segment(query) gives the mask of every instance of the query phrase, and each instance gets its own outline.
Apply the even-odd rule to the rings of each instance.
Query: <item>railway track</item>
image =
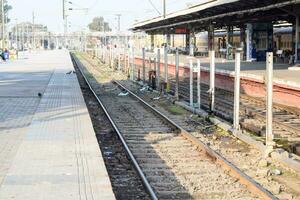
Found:
[[[300,111],[276,104],[273,104],[273,131],[275,138],[279,143],[286,142],[285,146],[280,146],[291,152],[294,152],[293,146],[300,144]],[[265,122],[266,110],[265,101],[262,99],[251,97],[241,93],[240,108],[241,127],[252,132],[262,139],[265,137]],[[224,119],[227,121],[232,122],[233,118],[233,92],[218,88],[216,88],[215,97],[215,115]],[[179,87],[179,94],[182,99],[189,102],[190,94],[189,79],[180,80]],[[208,85],[201,83],[201,107],[205,110],[209,110],[208,93],[204,92],[209,90]],[[173,95],[175,92],[175,78],[171,76],[170,79],[170,91]],[[194,98],[196,101],[197,93],[196,80],[194,80]],[[137,66],[135,74],[138,75],[137,70],[142,70],[141,66]],[[146,72],[150,70],[147,67]],[[164,80],[162,76],[160,80]]]
[[[291,142],[300,142],[300,114],[293,110],[279,105],[275,104],[273,108],[274,114],[274,120],[273,118],[274,126],[273,128],[275,137],[280,138],[278,137],[287,138]],[[241,119],[256,119],[263,125],[260,125],[264,128],[266,112],[265,109],[266,108],[264,100],[259,99],[247,96],[248,95],[241,94],[241,103],[240,107],[241,111]],[[233,93],[228,91],[223,90],[218,88],[216,91],[216,99],[215,101],[216,105],[215,107],[217,115],[229,121],[233,120],[232,119],[233,113]],[[188,102],[189,87],[186,81],[180,85],[180,93],[183,98]],[[208,109],[208,93],[202,92],[201,97],[204,109]],[[209,86],[202,84],[202,91],[207,91]],[[264,130],[260,130],[259,134],[264,136]],[[196,96],[196,88],[193,95]]]
[[[96,135],[102,154],[105,164],[107,170],[109,175],[112,186],[116,199],[120,200],[127,199],[141,199],[146,200],[150,199],[150,198],[142,183],[142,182],[131,162],[127,157],[127,155],[122,144],[114,130],[105,114],[94,95],[90,89],[83,76],[79,73],[77,73],[77,77],[88,109],[90,114]],[[77,63],[74,63],[75,68]],[[78,71],[78,67],[76,70]]]
[[[113,125],[137,170],[139,173],[152,199],[256,199],[259,197],[263,199],[277,199],[273,195],[213,150],[190,134],[163,114],[144,101],[129,90],[118,81],[101,83],[96,82],[91,75],[85,76],[84,69],[80,64],[77,58],[73,58],[99,102]]]

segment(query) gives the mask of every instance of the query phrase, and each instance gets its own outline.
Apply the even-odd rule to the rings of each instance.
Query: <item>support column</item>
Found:
[[[143,75],[143,83],[145,84],[146,79],[146,75],[145,72],[146,74],[145,69],[145,48],[142,48],[142,67],[143,73],[142,71]]]
[[[239,121],[240,103],[240,54],[238,51],[235,56],[235,75],[234,92],[234,114],[233,118],[234,118],[233,122],[233,126],[234,130],[239,130],[240,126],[239,125]]]
[[[154,50],[155,46],[154,41],[154,35],[152,34],[150,35],[151,39],[150,38],[151,42],[151,50]]]
[[[124,53],[123,57],[124,63],[123,68],[123,72],[126,72],[126,63],[127,65],[126,58],[126,48],[127,48],[125,45],[124,49]]]
[[[134,81],[134,76],[135,64],[135,60],[134,49],[132,46],[132,59],[131,74],[131,80]]]
[[[295,26],[295,58],[294,62],[297,63],[298,61],[298,52],[299,36],[299,16],[296,16],[296,20],[294,21],[296,21]]]
[[[109,66],[112,67],[112,49],[110,46],[109,51]]]
[[[186,48],[189,52],[190,55],[190,45],[191,41],[189,40],[191,40],[190,35],[190,33],[186,33],[185,36],[186,36],[185,39],[185,46]]]
[[[266,138],[267,154],[271,152],[269,151],[272,151],[274,144],[273,140],[274,138],[272,126],[273,118],[273,110],[272,112],[273,104],[273,100],[272,102],[273,94],[273,54],[272,52],[268,52],[267,55],[267,63],[266,84],[267,95],[266,102],[267,107],[266,110]]]
[[[190,56],[194,56],[195,44],[195,33],[192,31],[189,36],[189,54]]]
[[[156,75],[157,81],[157,85],[159,91],[160,89],[160,55],[161,57],[160,53],[160,49],[157,49],[157,72],[156,70],[157,77]]]
[[[172,46],[174,49],[175,45],[175,35],[173,33],[172,37],[173,35],[172,40]]]
[[[176,78],[175,91],[175,97],[178,101],[179,99],[179,53],[178,49],[176,49],[175,62],[176,71],[175,74]]]
[[[167,36],[167,41],[166,42],[169,48],[171,45],[171,36],[172,35],[168,34],[167,34],[166,38]]]
[[[198,58],[197,63],[197,101],[199,109],[201,109],[201,68],[200,61]]]
[[[209,100],[210,107],[209,105],[210,109],[211,114],[212,113],[214,112],[215,102],[215,51],[210,51],[210,84],[209,95],[210,102]]]
[[[190,63],[190,70],[189,68],[190,72],[190,106],[193,107],[194,107],[193,96],[193,61],[191,58]]]
[[[209,25],[208,28],[208,49],[209,51],[213,51],[214,49],[214,27],[213,25]]]
[[[245,27],[246,26],[242,25],[240,27],[240,46],[242,53],[242,60],[246,60],[247,51],[246,40],[246,32]]]
[[[227,31],[226,49],[226,59],[231,60],[233,59],[232,51],[233,45],[233,26],[228,26]]]
[[[246,57],[247,61],[252,61],[252,48],[253,50],[252,42],[253,26],[252,24],[247,24],[246,39],[246,46],[247,50],[246,53],[247,51],[246,55],[247,53]]]
[[[121,68],[121,50],[119,47],[118,52],[118,69],[120,72]]]
[[[165,83],[168,83],[168,48],[166,47],[164,47],[164,79]]]

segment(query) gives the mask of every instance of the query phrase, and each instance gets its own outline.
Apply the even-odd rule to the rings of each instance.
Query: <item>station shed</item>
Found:
[[[183,10],[133,24],[132,31],[144,31],[151,35],[151,45],[154,46],[153,41],[154,35],[161,34],[165,36],[165,43],[171,46],[171,35],[176,35],[181,34],[186,36],[185,42],[187,50],[190,55],[194,55],[194,51],[196,47],[196,39],[195,34],[201,32],[207,32],[208,47],[207,51],[215,49],[214,42],[215,33],[221,30],[226,31],[226,40],[220,42],[226,43],[220,46],[219,50],[223,50],[222,47],[226,47],[226,59],[232,59],[235,51],[240,51],[244,60],[251,61],[253,60],[264,61],[266,56],[266,52],[275,51],[279,48],[274,41],[274,27],[288,26],[292,27],[293,43],[292,53],[294,61],[297,62],[299,57],[299,30],[300,0],[255,0],[251,1],[241,0],[210,0],[205,2]],[[235,47],[232,47],[234,32],[239,31],[240,38],[239,45]]]

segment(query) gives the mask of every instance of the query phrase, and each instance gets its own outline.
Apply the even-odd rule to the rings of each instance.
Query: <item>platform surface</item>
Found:
[[[65,74],[73,69],[70,57],[67,51],[61,50],[59,51],[46,51],[24,55],[21,59],[0,65],[0,199],[29,200],[51,199],[56,200],[115,199],[110,182],[83,97],[75,74]],[[40,99],[38,93],[44,94]]]

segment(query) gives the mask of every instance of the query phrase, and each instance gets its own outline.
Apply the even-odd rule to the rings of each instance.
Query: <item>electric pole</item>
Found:
[[[35,49],[35,14],[33,11],[32,16],[32,48]]]
[[[118,26],[117,29],[118,27],[118,32],[120,32],[121,28],[120,23],[121,23],[120,19],[121,21],[121,14],[116,14],[118,22]]]
[[[68,30],[66,29],[68,29],[67,25],[68,27],[67,21],[66,6],[66,0],[62,0],[63,6],[63,13],[64,27],[64,43],[66,48],[67,44],[67,34]]]
[[[5,44],[5,19],[4,14],[5,16],[4,11],[4,0],[1,0],[1,12],[2,16],[1,14],[2,18],[2,48],[4,48]]]
[[[163,0],[163,18],[166,18],[166,0]]]

